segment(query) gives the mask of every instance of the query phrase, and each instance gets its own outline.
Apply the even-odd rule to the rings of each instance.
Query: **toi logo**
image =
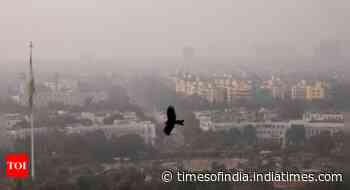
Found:
[[[28,177],[29,173],[28,160],[29,160],[27,154],[23,153],[20,153],[16,154],[7,154],[5,160],[6,158],[6,176],[8,177],[19,178],[23,178]]]

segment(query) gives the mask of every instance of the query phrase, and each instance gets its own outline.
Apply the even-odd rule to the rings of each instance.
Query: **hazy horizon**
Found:
[[[349,40],[348,34],[350,29],[345,23],[349,15],[350,3],[344,0],[333,2],[321,0],[297,1],[279,1],[275,0],[265,1],[237,1],[223,0],[214,2],[207,0],[179,0],[175,1],[163,0],[125,1],[99,0],[63,0],[59,1],[47,0],[33,0],[27,1],[11,0],[3,0],[3,4],[0,8],[0,22],[2,26],[0,50],[0,61],[20,60],[28,54],[28,41],[34,41],[38,59],[92,59],[124,57],[181,56],[181,49],[186,46],[190,46],[196,49],[196,56],[249,56],[256,48],[274,46],[291,47],[299,55],[311,55],[321,40]]]

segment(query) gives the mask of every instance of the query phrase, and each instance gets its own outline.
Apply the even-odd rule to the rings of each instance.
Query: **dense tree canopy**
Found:
[[[286,134],[287,144],[290,145],[303,145],[305,142],[306,137],[305,134],[305,127],[303,126],[294,125],[289,129],[287,130]]]

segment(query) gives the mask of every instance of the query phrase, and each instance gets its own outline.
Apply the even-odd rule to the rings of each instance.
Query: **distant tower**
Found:
[[[59,74],[60,73],[56,72],[55,71],[54,76],[55,90],[58,91],[59,75]]]

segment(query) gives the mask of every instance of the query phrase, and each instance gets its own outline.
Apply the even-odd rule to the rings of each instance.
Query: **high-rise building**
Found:
[[[321,82],[317,82],[313,85],[307,85],[306,88],[306,98],[307,100],[324,99],[325,97],[325,88]]]
[[[305,99],[306,97],[306,80],[305,82],[304,80],[300,82],[296,85],[292,86],[291,91],[291,98],[294,99]]]

